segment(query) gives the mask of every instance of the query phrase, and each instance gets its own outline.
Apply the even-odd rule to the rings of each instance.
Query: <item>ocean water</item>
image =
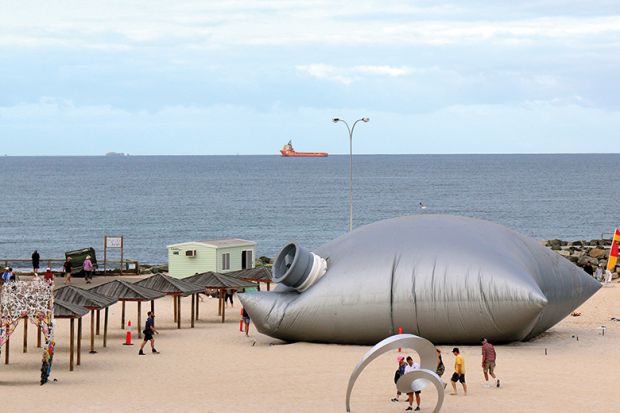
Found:
[[[348,227],[348,155],[323,158],[284,158],[276,156],[32,157],[0,157],[0,258],[29,258],[34,249],[39,249],[42,259],[63,257],[64,251],[92,246],[103,259],[103,235],[123,235],[125,239],[125,257],[148,263],[166,263],[166,245],[186,241],[235,237],[257,241],[257,255],[273,257],[286,242],[295,240],[312,249],[346,232]],[[594,239],[609,234],[620,222],[615,171],[620,163],[620,154],[588,154],[580,155],[354,155],[353,208],[354,227],[391,217],[419,214],[457,214],[491,220],[538,239]],[[421,201],[427,209],[418,208]]]

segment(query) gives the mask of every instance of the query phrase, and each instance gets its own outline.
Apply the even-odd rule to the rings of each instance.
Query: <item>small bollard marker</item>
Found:
[[[403,334],[403,328],[401,327],[398,328],[398,333],[401,334]],[[398,349],[399,354],[400,353],[402,349],[401,348],[400,346]]]
[[[123,345],[133,345],[132,342],[132,332],[131,334],[132,327],[130,319],[127,324],[127,328],[125,344],[124,342]]]

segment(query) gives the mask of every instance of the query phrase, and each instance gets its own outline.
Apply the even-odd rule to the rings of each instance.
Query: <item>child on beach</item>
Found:
[[[244,307],[242,310],[242,319],[244,323],[245,329],[245,336],[248,337],[249,327],[251,321],[249,315],[246,311]]]
[[[452,352],[455,357],[455,371],[452,376],[451,382],[453,389],[452,395],[457,395],[457,389],[456,384],[458,380],[463,386],[465,397],[467,394],[467,386],[465,382],[465,366],[464,357],[460,353],[459,348],[453,348]]]
[[[394,379],[394,383],[396,384],[398,380],[404,373],[405,367],[406,365],[404,356],[398,356],[397,359],[398,364],[398,368],[395,373]],[[401,393],[397,388],[396,397],[391,399],[392,402],[397,402],[399,401],[399,397]]]

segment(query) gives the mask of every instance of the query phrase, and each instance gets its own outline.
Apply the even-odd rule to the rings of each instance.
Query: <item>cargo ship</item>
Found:
[[[288,144],[284,145],[280,151],[282,157],[325,157],[329,154],[325,152],[296,152],[292,145],[292,141],[289,141]]]

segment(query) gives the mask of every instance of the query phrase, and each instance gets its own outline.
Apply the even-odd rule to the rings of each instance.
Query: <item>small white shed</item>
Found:
[[[223,273],[245,269],[254,268],[255,264],[256,246],[256,242],[240,239],[226,239],[222,240],[212,240],[187,242],[169,245],[167,246],[168,252],[169,275],[176,278],[182,278],[199,273],[210,271]]]

